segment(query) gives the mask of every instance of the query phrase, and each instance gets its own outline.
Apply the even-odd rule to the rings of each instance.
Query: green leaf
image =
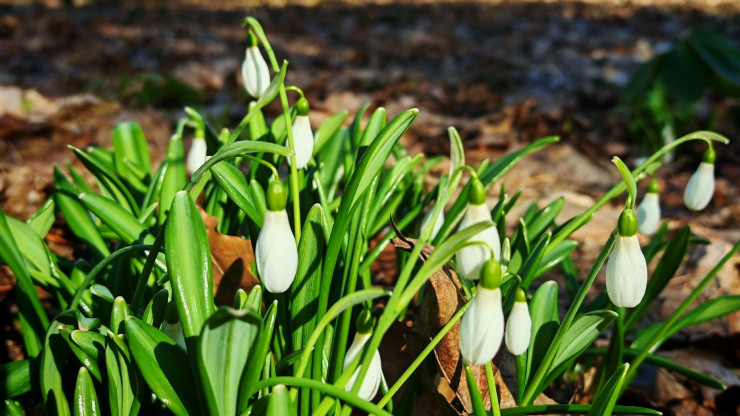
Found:
[[[185,186],[187,181],[187,177],[184,148],[181,135],[173,135],[168,145],[166,160],[167,165],[165,170],[160,192],[159,207],[159,224],[163,223],[169,211],[176,193],[182,190]]]
[[[201,414],[198,402],[197,385],[192,381],[194,377],[187,354],[170,338],[155,328],[135,317],[131,316],[126,319],[126,332],[133,357],[145,381],[155,395],[174,413],[179,416]]]
[[[65,416],[70,415],[70,408],[62,386],[62,370],[70,354],[69,347],[59,332],[60,328],[72,328],[76,323],[75,314],[71,311],[65,311],[58,315],[48,327],[43,349],[40,355],[40,386],[46,413],[50,415]]]
[[[363,289],[347,295],[342,298],[335,303],[331,307],[318,323],[315,329],[306,343],[304,349],[301,359],[295,374],[297,377],[301,377],[308,363],[308,359],[316,343],[324,330],[330,322],[345,310],[354,306],[379,297],[391,295],[391,292],[383,289]]]
[[[305,341],[313,331],[316,325],[317,300],[319,293],[324,251],[323,218],[323,212],[321,206],[317,204],[312,207],[308,213],[303,227],[303,231],[298,246],[298,254],[299,258],[295,281],[291,286],[291,298],[290,309],[293,346],[294,349],[301,349]]]
[[[10,267],[18,282],[17,300],[22,328],[22,333],[26,350],[30,358],[38,355],[41,349],[43,337],[49,325],[49,321],[39,298],[37,290],[28,271],[22,254],[11,232],[5,213],[0,208],[0,259]]]
[[[189,343],[200,334],[205,321],[214,313],[212,281],[212,263],[207,235],[204,223],[197,208],[187,192],[181,191],[175,195],[165,232],[165,250],[168,270],[173,288],[173,297],[176,303],[180,320],[185,338]]]
[[[670,50],[666,52],[662,58],[662,64],[658,71],[657,76],[665,88],[666,95],[673,97],[678,100],[678,104],[684,106],[688,106],[693,104],[701,98],[707,86],[707,73],[702,64],[702,60],[686,42],[679,42]]]
[[[169,291],[166,289],[161,289],[154,295],[148,304],[142,316],[142,320],[151,325],[158,328],[162,322],[164,317],[169,295]]]
[[[111,415],[116,416],[124,416],[135,415],[138,411],[140,404],[138,400],[135,396],[134,391],[137,387],[143,389],[143,381],[139,382],[140,378],[136,371],[129,351],[125,344],[120,340],[120,336],[107,331],[108,341],[104,352],[108,391],[109,406]],[[138,386],[141,382],[142,386]]]
[[[469,365],[465,365],[465,372],[467,384],[473,409],[475,415],[486,415],[485,406],[478,385],[476,378],[473,374]]]
[[[616,312],[605,310],[599,310],[586,313],[577,317],[566,331],[562,342],[558,345],[552,347],[557,348],[557,352],[551,368],[556,369],[561,365],[578,356],[590,346],[593,342],[611,323],[617,316]]]
[[[29,359],[8,362],[0,365],[0,378],[1,382],[0,397],[7,398],[12,398],[31,390],[32,386],[32,373],[39,370],[34,368],[34,363]]]
[[[629,367],[629,364],[625,363],[614,372],[603,387],[597,394],[594,399],[592,406],[587,415],[588,416],[607,416],[613,414],[613,410],[617,400],[619,397],[626,373]]]
[[[31,226],[11,216],[6,216],[9,228],[18,248],[28,264],[44,275],[46,276],[45,281],[53,280],[50,273],[49,260],[47,254],[46,247],[42,239]]]
[[[198,356],[199,371],[201,375],[210,414],[231,415],[236,413],[239,384],[248,359],[259,360],[260,358],[251,354],[259,336],[261,324],[261,319],[248,309],[238,310],[227,307],[222,307],[205,322],[199,341]]]
[[[538,288],[532,298],[529,307],[532,325],[531,330],[530,344],[525,354],[517,355],[517,371],[518,381],[522,387],[518,391],[523,392],[523,386],[540,365],[542,360],[554,337],[560,321],[558,314],[558,290],[557,283],[553,281],[547,281]]]
[[[101,414],[101,410],[100,406],[92,379],[90,375],[85,367],[80,367],[75,387],[74,395],[75,399],[74,404],[74,416],[96,416]]]
[[[284,385],[280,384],[275,386],[269,396],[266,413],[267,416],[287,416],[296,414],[295,410],[292,405],[286,388]]]
[[[73,146],[68,146],[99,182],[102,188],[109,193],[120,205],[124,209],[136,216],[140,214],[139,209],[134,198],[128,189],[124,185],[110,167],[95,157]]]
[[[114,165],[120,176],[126,178],[130,175],[134,175],[139,180],[144,180],[144,177],[137,175],[128,168],[126,160],[139,171],[149,174],[152,170],[150,155],[144,133],[140,125],[131,121],[119,123],[115,128],[112,133],[114,152]]]
[[[322,149],[327,143],[340,129],[344,121],[348,115],[348,111],[344,110],[334,114],[326,119],[317,129],[314,134],[314,154],[320,154]]]
[[[210,170],[219,185],[233,202],[259,227],[262,227],[264,219],[264,211],[257,208],[251,197],[248,184],[242,172],[232,164],[226,161],[222,161],[214,165]]]
[[[734,312],[740,309],[740,295],[725,295],[706,301],[684,315],[672,326],[670,331],[671,335],[688,326],[710,321],[724,316]],[[670,337],[669,335],[666,339]]]
[[[84,193],[79,196],[80,201],[107,226],[127,244],[132,244],[140,239],[149,245],[154,241],[154,237],[149,234],[144,227],[133,214],[122,208],[116,201],[101,195]]]
[[[0,405],[0,413],[9,416],[25,416],[25,411],[18,402],[9,399],[5,399]]]
[[[93,251],[98,257],[103,258],[111,254],[98,229],[91,218],[88,212],[79,200],[78,197],[79,192],[67,179],[60,169],[55,164],[54,169],[54,182],[55,192],[54,196],[56,204],[63,215],[72,232],[86,245],[88,249]]]
[[[691,229],[687,226],[682,229],[680,233],[670,240],[659,263],[656,267],[649,281],[643,298],[636,308],[631,311],[625,324],[625,331],[630,331],[636,325],[666,286],[678,269],[687,253],[691,234]]]
[[[382,107],[378,107],[375,111],[370,118],[361,137],[360,136],[359,146],[361,147],[370,145],[374,140],[386,123],[386,110]]]
[[[55,215],[55,206],[54,199],[50,197],[46,199],[42,205],[32,217],[27,220],[27,223],[37,234],[42,240],[46,236],[56,220]]]
[[[534,415],[547,415],[576,414],[581,415],[591,411],[592,405],[574,404],[558,404],[556,405],[538,405],[520,406],[515,408],[501,409],[501,416]],[[614,415],[622,414],[629,415],[647,415],[662,416],[661,412],[654,410],[640,407],[630,406],[620,406],[618,405],[613,407],[611,414]]]
[[[262,321],[262,328],[256,344],[253,348],[252,359],[247,362],[246,368],[241,378],[238,391],[237,406],[237,414],[243,414],[248,408],[251,395],[244,393],[260,379],[265,362],[264,357],[268,357],[268,360],[272,360],[270,350],[273,334],[277,320],[277,300],[275,300],[267,310]],[[251,310],[248,306],[247,310]]]
[[[565,199],[563,197],[559,197],[538,212],[535,216],[533,220],[527,222],[528,226],[528,231],[530,242],[537,238],[549,227],[553,224],[555,219],[562,209],[565,203]]]

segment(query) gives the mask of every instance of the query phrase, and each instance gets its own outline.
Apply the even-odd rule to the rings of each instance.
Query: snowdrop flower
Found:
[[[531,334],[531,319],[527,305],[525,292],[519,287],[516,293],[516,300],[506,323],[505,334],[505,341],[507,349],[514,355],[518,355],[524,353],[529,346]]]
[[[715,187],[714,174],[715,151],[710,147],[704,154],[702,161],[695,173],[691,176],[685,189],[684,198],[685,205],[690,209],[698,211],[704,209],[712,199]]]
[[[247,40],[249,45],[246,49],[245,58],[242,65],[242,77],[245,89],[249,95],[255,98],[261,96],[271,82],[268,66],[259,49],[256,37],[250,32]]]
[[[199,168],[205,163],[206,159],[207,147],[206,142],[204,137],[196,136],[193,140],[187,158],[186,165],[188,174],[191,175]]]
[[[354,339],[345,356],[343,367],[346,370],[350,363],[357,357],[361,355],[364,346],[371,337],[372,333],[373,321],[372,316],[369,310],[365,309],[358,316],[356,325],[357,329]],[[368,401],[373,399],[378,391],[382,376],[382,369],[380,356],[377,350],[374,353],[367,372],[358,392],[358,396]],[[358,367],[348,381],[345,387],[345,391],[351,391],[359,376],[360,368]]]
[[[296,164],[296,168],[299,169],[306,167],[312,156],[314,145],[314,139],[308,114],[309,110],[309,102],[303,97],[296,102],[297,115],[292,125],[292,133],[295,152]],[[291,164],[291,158],[288,158],[288,163]]]
[[[263,286],[266,290],[272,293],[283,293],[290,287],[296,275],[298,259],[297,248],[294,235],[290,227],[288,216],[285,209],[287,198],[287,191],[279,180],[274,180],[268,185],[267,200],[267,207],[263,225],[256,242],[255,254],[257,266]]]
[[[160,328],[162,332],[176,342],[183,350],[187,350],[185,339],[174,302],[170,302],[165,309],[165,316],[161,324]]]
[[[650,183],[646,194],[638,207],[637,213],[638,231],[645,235],[652,235],[657,230],[660,223],[661,215],[661,211],[659,199],[658,186],[656,179],[652,179]]]
[[[467,246],[457,252],[456,256],[457,270],[466,278],[472,280],[479,280],[482,266],[491,256],[491,250],[483,244],[476,244]],[[461,230],[477,223],[486,221],[492,222],[491,212],[486,203],[486,191],[480,179],[474,178],[468,195],[469,205],[459,226]],[[478,241],[487,243],[493,250],[494,257],[499,261],[501,248],[498,232],[495,225],[480,232],[472,237],[470,241]]]
[[[430,240],[434,239],[441,229],[445,219],[443,210],[441,211],[434,224],[432,230],[432,232],[429,238]],[[428,210],[422,219],[420,227],[420,232],[423,232],[427,227],[430,224],[434,210],[434,206]]]
[[[636,233],[637,229],[637,219],[633,209],[626,208],[620,216],[618,221],[616,242],[608,261],[606,272],[606,284],[609,297],[613,304],[620,307],[631,308],[639,304],[644,295],[647,283],[647,267],[645,258],[641,250]]]
[[[500,264],[496,259],[492,258],[485,262],[482,268],[480,283],[474,295],[470,306],[461,319],[459,344],[462,355],[465,361],[473,365],[481,365],[492,360],[499,350],[504,334],[504,320],[500,287],[502,270]]]

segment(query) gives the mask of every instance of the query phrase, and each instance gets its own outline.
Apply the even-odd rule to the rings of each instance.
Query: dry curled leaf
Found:
[[[217,219],[199,208],[200,212],[205,224],[212,257],[213,269],[213,282],[216,305],[233,305],[236,291],[240,288],[248,292],[255,286],[259,284],[258,278],[252,273],[251,268],[254,261],[254,254],[251,241],[240,237],[221,234],[216,229]]]
[[[441,329],[466,302],[462,295],[460,282],[455,272],[446,266],[433,274],[427,282],[423,301],[420,309],[418,330],[423,340],[427,341],[437,335]],[[434,383],[438,391],[458,414],[467,414],[473,411],[459,348],[459,333],[460,325],[458,321],[434,349],[439,374],[434,377]],[[486,408],[490,410],[490,398],[484,366],[472,366],[472,370],[483,398]],[[502,407],[512,407],[513,398],[494,363],[495,378],[499,393],[499,400]],[[402,237],[391,240],[395,247],[405,251],[411,251],[417,240]],[[426,260],[435,248],[427,243],[420,253],[422,261]]]

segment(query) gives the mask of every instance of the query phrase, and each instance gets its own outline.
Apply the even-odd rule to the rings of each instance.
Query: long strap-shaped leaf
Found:
[[[176,303],[184,335],[187,340],[198,336],[201,332],[204,323],[214,311],[212,283],[212,263],[207,235],[203,221],[197,208],[188,193],[184,191],[180,191],[175,195],[166,226],[165,237],[165,250],[168,270],[173,287],[173,297]]]
[[[20,319],[24,329],[22,333],[26,350],[30,357],[35,357],[40,352],[45,333],[49,322],[39,298],[38,293],[26,266],[24,259],[12,235],[4,212],[0,208],[0,259],[6,263],[17,278],[19,289],[17,297]]]

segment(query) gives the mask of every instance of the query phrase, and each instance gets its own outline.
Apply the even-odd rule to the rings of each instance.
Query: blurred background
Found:
[[[731,146],[717,148],[717,188],[714,201],[701,215],[688,211],[682,204],[683,189],[706,147],[701,144],[680,148],[659,174],[663,211],[674,230],[690,222],[695,233],[714,243],[695,249],[682,275],[654,313],[656,318],[670,312],[692,286],[740,236],[740,133],[740,2],[734,1],[623,0],[545,1],[524,0],[432,1],[195,1],[0,0],[0,204],[6,213],[25,219],[50,195],[52,166],[74,161],[66,146],[109,145],[113,125],[131,119],[141,124],[160,161],[175,122],[186,105],[201,109],[216,128],[235,126],[246,112],[248,98],[239,79],[246,34],[240,24],[247,13],[260,19],[279,59],[289,59],[287,82],[302,88],[310,102],[313,127],[335,112],[348,109],[351,116],[366,102],[386,108],[390,117],[409,107],[418,107],[421,113],[404,140],[413,153],[448,154],[447,126],[456,126],[464,141],[469,165],[496,158],[544,135],[559,135],[564,142],[530,158],[505,178],[507,190],[523,189],[522,210],[532,201],[546,202],[565,194],[565,218],[581,212],[620,179],[610,160],[615,154],[632,164],[664,143],[695,130],[712,129],[732,139]],[[702,369],[732,386],[728,392],[700,390],[668,373],[650,376],[642,400],[680,414],[709,414],[737,408],[740,359],[740,321],[735,316],[694,329],[671,347],[671,359],[685,365],[701,362]],[[619,202],[602,210],[579,234],[584,263],[597,254],[620,211]],[[736,262],[729,262],[709,296],[739,292]],[[280,109],[271,107],[266,112],[273,117]],[[0,280],[0,289],[13,284]]]

